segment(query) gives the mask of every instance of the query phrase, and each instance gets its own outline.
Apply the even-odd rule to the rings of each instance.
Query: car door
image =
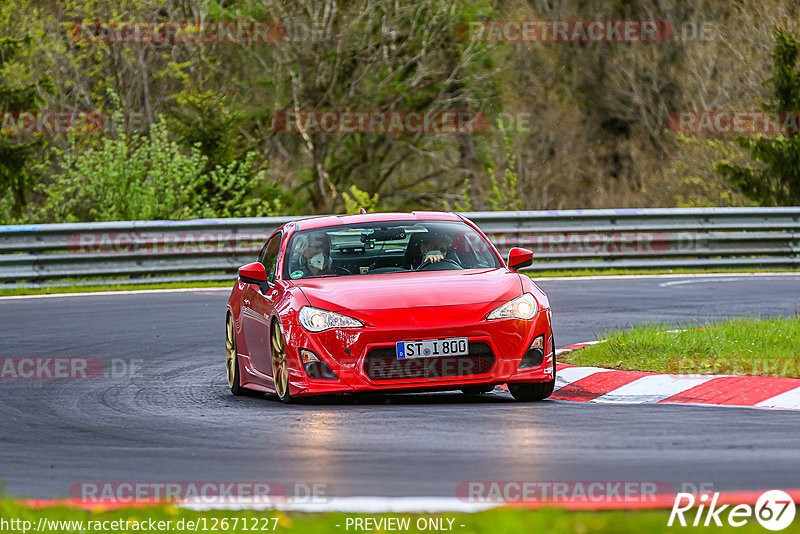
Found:
[[[271,237],[262,249],[258,259],[264,266],[267,276],[267,284],[262,289],[256,284],[248,284],[243,293],[243,326],[251,363],[255,371],[262,376],[272,377],[270,341],[270,320],[278,296],[279,290],[275,283],[276,279],[276,270],[283,233],[279,231]]]

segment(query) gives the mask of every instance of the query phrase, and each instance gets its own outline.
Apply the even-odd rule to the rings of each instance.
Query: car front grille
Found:
[[[489,373],[494,363],[495,358],[489,345],[481,342],[470,342],[468,355],[439,357],[398,359],[395,347],[379,348],[373,349],[367,355],[364,362],[364,371],[370,379],[375,381],[413,379],[425,379],[443,377],[453,377],[483,375]]]

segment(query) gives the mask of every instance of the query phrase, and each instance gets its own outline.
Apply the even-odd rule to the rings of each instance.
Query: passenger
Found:
[[[337,270],[333,268],[330,255],[331,251],[331,244],[329,236],[324,232],[320,232],[309,235],[301,254],[301,269],[303,272],[303,277],[338,274]]]

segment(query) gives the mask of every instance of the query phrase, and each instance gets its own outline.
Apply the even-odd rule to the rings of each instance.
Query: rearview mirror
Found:
[[[405,229],[400,227],[385,227],[387,228],[374,229],[370,228],[361,230],[361,242],[364,243],[378,241],[376,242],[394,241],[404,239],[406,235]]]
[[[261,288],[266,285],[267,277],[265,267],[259,262],[255,262],[243,266],[238,269],[239,278],[244,282],[258,285]]]
[[[509,251],[508,266],[510,269],[515,270],[532,265],[533,261],[533,252],[527,249],[514,247]]]

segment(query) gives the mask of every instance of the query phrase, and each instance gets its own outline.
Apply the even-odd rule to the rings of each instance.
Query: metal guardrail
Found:
[[[529,271],[620,268],[625,269],[648,269],[750,267],[795,268],[800,266],[800,207],[784,208],[715,208],[528,211],[463,213],[482,228],[504,255],[514,245],[534,250],[536,261]],[[107,283],[135,284],[167,281],[230,280],[239,266],[253,260],[268,235],[281,224],[301,217],[211,219],[184,221],[158,221],[0,226],[0,287],[90,284],[102,279]]]

